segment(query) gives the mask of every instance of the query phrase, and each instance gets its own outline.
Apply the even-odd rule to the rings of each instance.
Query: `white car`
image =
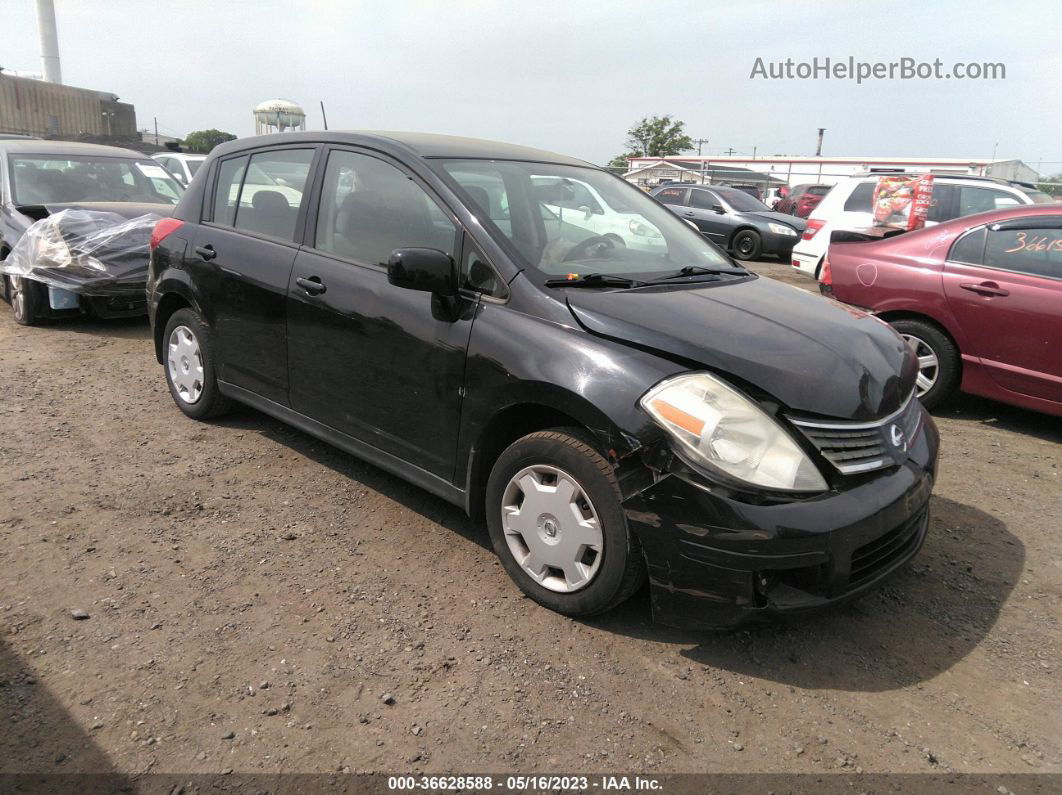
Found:
[[[614,198],[611,205],[595,188],[585,182],[571,178],[539,177],[532,176],[531,180],[536,189],[543,191],[542,205],[559,222],[584,230],[590,235],[602,236],[617,244],[636,250],[662,252],[667,249],[663,235],[638,212],[629,212],[626,207],[617,204]]]
[[[206,159],[206,155],[199,154],[177,153],[164,152],[151,155],[152,159],[158,162],[172,174],[180,183],[186,187],[190,184],[192,179],[199,168]]]
[[[818,280],[832,232],[840,230],[856,231],[873,226],[872,197],[879,177],[889,175],[884,173],[863,173],[839,182],[830,190],[809,216],[806,229],[792,252],[792,266]],[[986,177],[934,174],[932,201],[925,224],[929,226],[955,218],[1013,206],[1053,202],[1052,198],[1029,184]]]

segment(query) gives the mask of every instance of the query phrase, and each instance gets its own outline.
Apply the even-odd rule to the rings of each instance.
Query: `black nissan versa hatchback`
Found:
[[[235,399],[376,464],[486,519],[495,551],[518,586],[546,607],[576,617],[608,610],[649,580],[655,617],[664,623],[704,628],[730,626],[750,618],[799,613],[864,594],[916,554],[925,537],[939,434],[913,394],[918,362],[895,331],[868,315],[748,272],[651,198],[624,181],[575,159],[522,147],[467,139],[408,133],[301,132],[237,140],[215,148],[170,218],[158,222],[153,238],[147,295],[157,355],[177,407],[194,419],[217,416]],[[606,236],[586,230],[587,213],[618,215]],[[588,193],[597,207],[577,204]]]

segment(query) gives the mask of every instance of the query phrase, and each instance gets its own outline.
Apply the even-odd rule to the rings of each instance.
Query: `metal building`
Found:
[[[66,139],[91,138],[135,139],[139,137],[136,124],[135,111],[133,104],[119,102],[114,94],[0,73],[0,132]]]

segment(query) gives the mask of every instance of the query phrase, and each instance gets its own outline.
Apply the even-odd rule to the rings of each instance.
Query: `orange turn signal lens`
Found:
[[[704,421],[661,399],[657,398],[650,403],[651,407],[660,417],[698,437],[701,435],[705,425]]]

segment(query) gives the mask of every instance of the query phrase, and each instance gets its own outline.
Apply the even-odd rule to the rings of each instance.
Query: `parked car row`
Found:
[[[831,189],[833,185],[825,184],[799,184],[791,188],[785,197],[781,198],[774,206],[775,211],[797,216],[806,219]]]
[[[161,165],[132,150],[90,144],[15,138],[0,140],[0,262],[6,259],[33,224],[68,209],[109,214],[119,221],[147,216],[169,216],[183,193],[183,188]],[[142,287],[146,278],[147,252],[140,255],[140,280],[130,279],[127,259],[122,261],[124,291],[98,290],[98,279],[79,284],[73,279],[61,287],[46,284],[23,272],[3,273],[3,297],[11,304],[16,322],[30,326],[45,318],[90,313],[103,317],[143,313],[147,310]],[[50,231],[61,236],[64,229],[73,230],[70,242],[76,249],[75,239],[85,235],[85,224],[60,224]],[[54,270],[56,259],[52,256],[47,265]],[[65,258],[71,263],[77,256]]]

